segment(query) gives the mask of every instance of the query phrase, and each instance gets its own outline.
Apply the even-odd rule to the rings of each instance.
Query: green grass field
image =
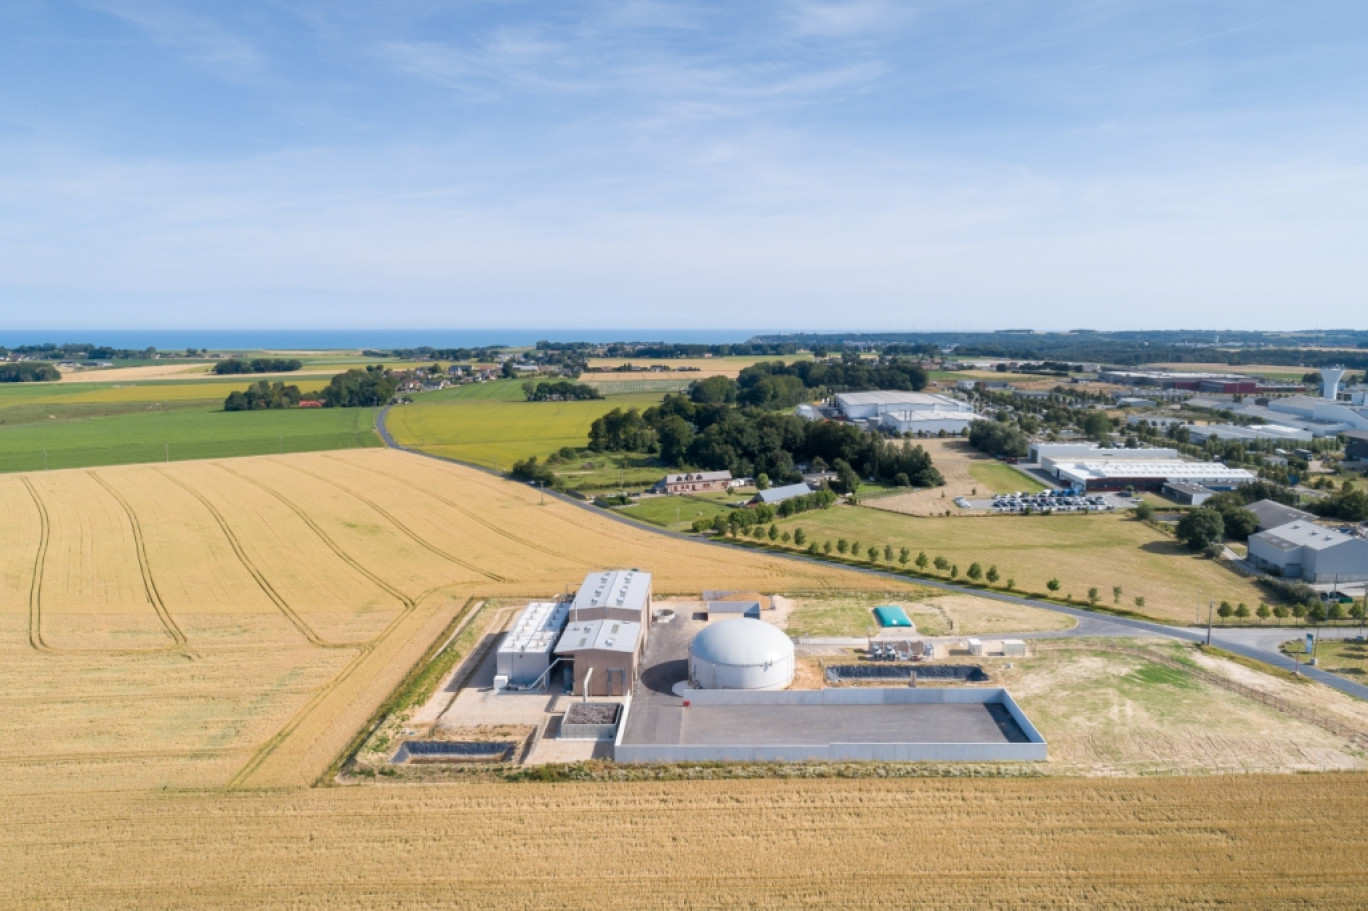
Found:
[[[1003,583],[1014,578],[1017,591],[1047,593],[1046,581],[1057,577],[1062,584],[1058,596],[1072,595],[1076,602],[1085,602],[1089,587],[1099,588],[1101,606],[1114,606],[1181,623],[1196,623],[1199,605],[1203,613],[1208,599],[1244,602],[1252,607],[1270,598],[1260,587],[1211,560],[1192,555],[1171,539],[1143,523],[1117,515],[1007,516],[920,518],[869,508],[844,506],[808,512],[779,522],[780,528],[802,527],[817,543],[845,538],[850,544],[908,546],[914,555],[923,550],[931,560],[940,555],[959,567],[961,581],[971,563],[978,561],[984,570],[996,564]],[[1113,604],[1112,587],[1122,587],[1120,604]],[[1134,597],[1145,597],[1145,607],[1135,606]]]
[[[969,474],[977,482],[993,493],[1010,493],[1018,491],[1033,493],[1047,489],[1046,485],[1004,464],[996,462],[972,462],[968,468]]]
[[[524,402],[520,380],[507,380],[459,387],[418,396],[413,404],[396,407],[389,412],[388,429],[397,442],[428,452],[500,470],[508,470],[513,462],[533,455],[544,456],[566,446],[580,448],[586,445],[591,422],[616,407],[644,409],[660,402],[660,394],[611,395],[602,400],[571,402]]]
[[[631,506],[614,510],[636,519],[676,530],[690,529],[694,520],[700,517],[711,520],[715,515],[727,515],[734,507],[717,498],[680,495],[647,498]],[[734,495],[731,499],[735,501],[741,498]]]
[[[231,413],[203,410],[140,411],[124,414],[109,414],[78,420],[24,423],[0,427],[0,471],[19,471],[264,454],[350,448],[382,445],[374,429],[375,408],[353,409],[297,409]]]

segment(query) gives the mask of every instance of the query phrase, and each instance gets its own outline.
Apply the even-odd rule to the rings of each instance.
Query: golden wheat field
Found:
[[[575,585],[589,568],[630,564],[655,571],[657,591],[696,593],[706,586],[822,589],[876,584],[851,574],[682,541],[641,537],[641,532],[479,472],[402,453],[380,450],[61,471],[0,477],[0,599],[0,689],[0,763],[15,773],[0,779],[0,793],[54,793],[122,787],[203,787],[311,784],[420,656],[477,596],[548,596]]]
[[[385,449],[6,475],[0,481],[0,842],[0,906],[20,908],[345,907],[833,907],[923,903],[949,907],[1361,906],[1368,778],[1354,775],[995,780],[800,780],[547,784],[480,781],[440,785],[313,787],[408,671],[482,597],[545,596],[576,584],[589,567],[638,566],[653,571],[658,594],[695,594],[704,588],[802,592],[889,590],[889,580],[650,534],[477,471]]]

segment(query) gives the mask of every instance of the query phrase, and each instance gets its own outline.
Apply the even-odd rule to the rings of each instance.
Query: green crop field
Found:
[[[906,545],[914,554],[924,551],[931,560],[940,555],[959,567],[961,581],[970,564],[996,565],[1003,583],[1014,578],[1017,591],[1047,593],[1046,581],[1056,577],[1062,584],[1058,594],[1083,603],[1090,587],[1098,587],[1101,606],[1114,606],[1181,623],[1194,623],[1200,606],[1202,619],[1208,599],[1247,603],[1252,610],[1269,595],[1253,583],[1209,559],[1193,555],[1152,527],[1117,514],[1084,516],[1004,516],[921,518],[869,508],[844,506],[808,512],[779,522],[781,528],[803,527],[810,540],[837,542],[840,537],[862,546],[890,544],[896,549]],[[1112,587],[1122,586],[1120,604],[1113,604]],[[1144,608],[1134,605],[1136,595],[1145,598]]]
[[[96,416],[87,419],[24,423],[0,427],[0,471],[19,471],[193,459],[376,446],[382,444],[373,430],[376,408],[353,409],[296,409],[231,413],[203,410],[158,410]]]
[[[973,479],[994,493],[1010,493],[1018,491],[1032,493],[1046,490],[1047,486],[1006,465],[995,462],[973,462],[968,467],[968,472]]]
[[[414,403],[390,409],[386,427],[397,442],[427,452],[505,471],[516,461],[533,455],[545,456],[565,446],[585,447],[591,422],[616,407],[644,409],[661,401],[658,394],[609,395],[606,399],[574,402],[525,402],[519,379],[459,387],[418,396]]]

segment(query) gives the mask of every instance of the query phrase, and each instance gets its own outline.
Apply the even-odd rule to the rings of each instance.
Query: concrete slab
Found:
[[[838,742],[873,743],[1027,743],[1026,736],[1004,707],[997,705],[906,705],[750,706],[694,705],[673,710],[661,707],[632,712],[623,743],[671,743],[683,745],[820,745]]]

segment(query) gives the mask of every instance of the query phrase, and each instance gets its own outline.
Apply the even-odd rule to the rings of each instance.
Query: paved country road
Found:
[[[1207,641],[1206,629],[1177,627],[1155,622],[1114,616],[1099,612],[939,580],[905,576],[881,570],[814,558],[802,554],[762,550],[767,556],[793,561],[831,563],[849,570],[895,580],[1071,615],[1078,620],[1078,627],[1063,634],[1079,636],[1125,636],[1148,635],[1198,643]],[[1305,636],[1307,627],[1226,629],[1217,627],[1211,631],[1211,644],[1232,653],[1287,670],[1297,669],[1297,662],[1278,651],[1280,643]],[[556,491],[545,492],[567,503],[645,532],[688,540],[709,546],[758,549],[720,539],[706,539],[644,524]],[[1303,675],[1356,698],[1368,700],[1368,687],[1313,667],[1301,665],[1300,671]],[[505,477],[499,472],[458,460],[423,452],[398,444],[388,432],[384,423],[391,406],[387,406],[376,415],[376,429],[387,446],[414,454],[475,469],[497,477]],[[1356,628],[1320,629],[1320,638],[1354,638],[1358,633]],[[1019,634],[1020,639],[1031,634]]]

